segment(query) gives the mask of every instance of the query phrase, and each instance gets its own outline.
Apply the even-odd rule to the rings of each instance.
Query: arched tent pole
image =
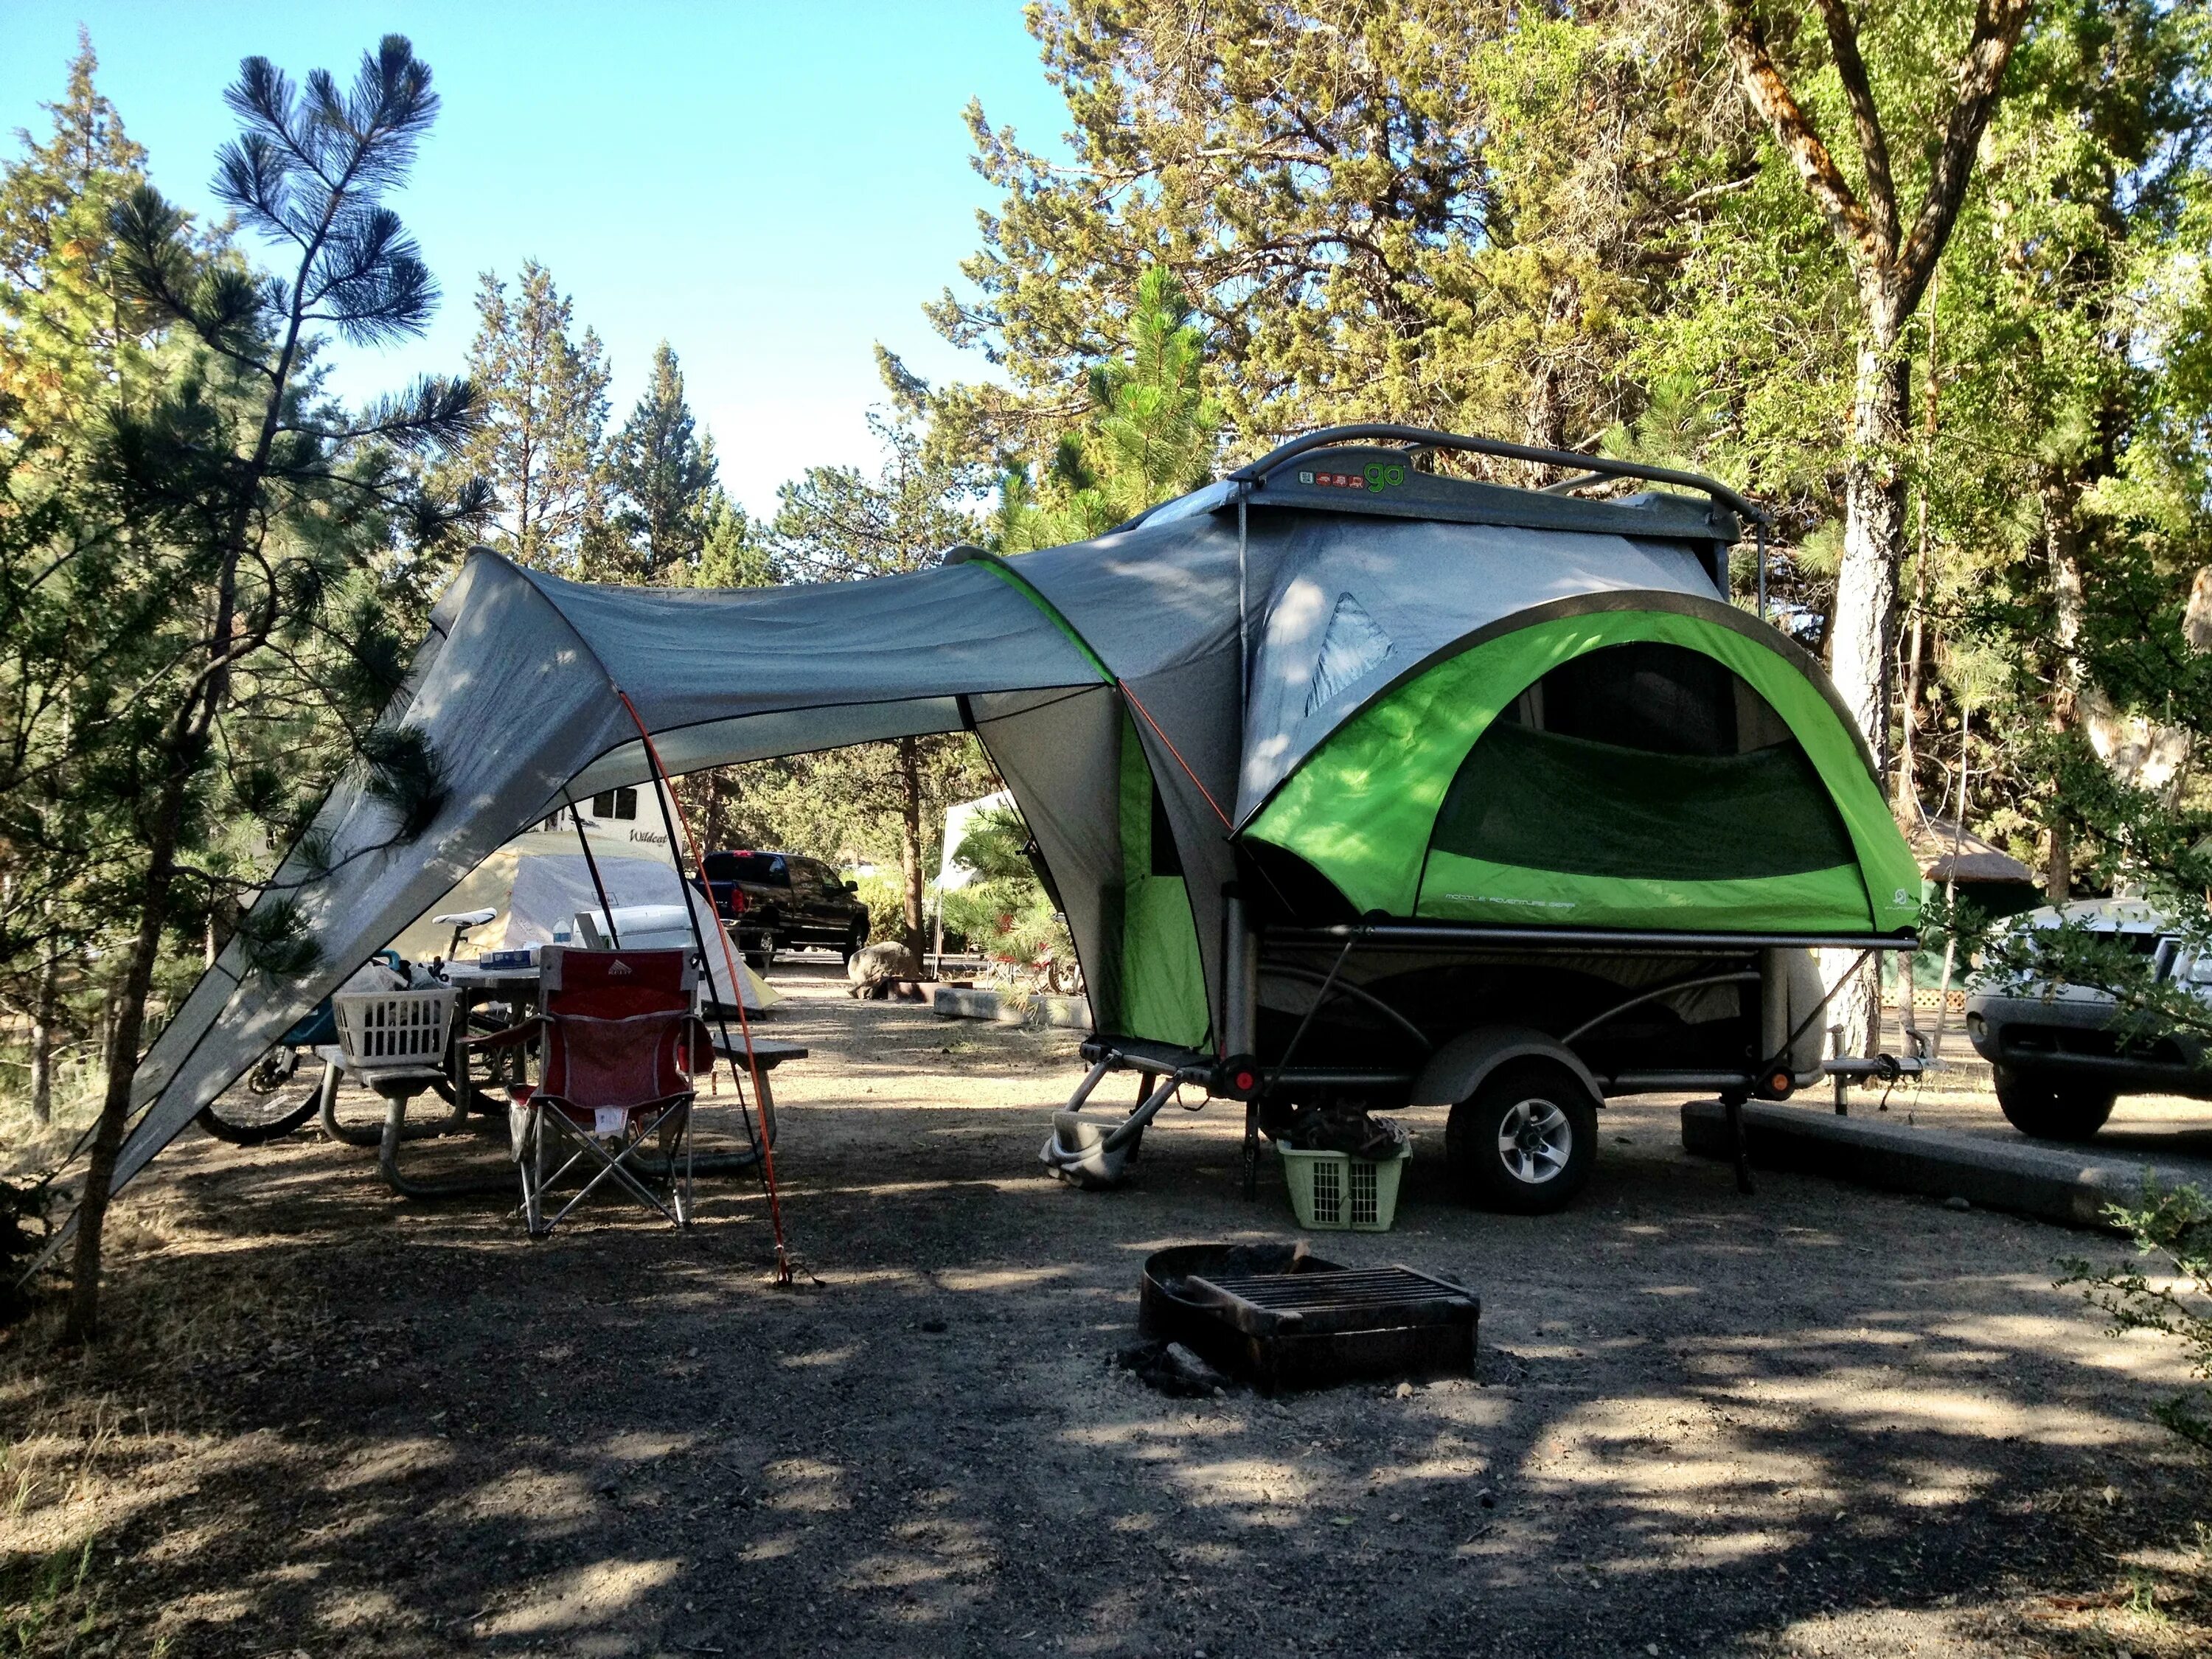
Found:
[[[672,856],[683,892],[683,905],[704,963],[707,945],[685,882],[677,834],[678,826],[673,787],[647,727],[627,694],[616,685],[615,692],[637,729],[653,776],[656,794],[670,837]],[[784,1286],[793,1283],[793,1267],[783,1231],[766,1114],[755,1141],[759,1150],[765,1190],[769,1200],[776,1258],[776,1282]],[[764,1100],[762,1079],[750,1033],[744,989],[726,929],[715,927],[739,1016],[740,1030],[757,1103]],[[688,821],[684,823],[684,839],[690,843],[699,881],[711,910],[713,901],[700,846],[690,834]]]

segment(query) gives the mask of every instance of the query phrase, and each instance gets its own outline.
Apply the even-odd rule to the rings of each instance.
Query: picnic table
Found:
[[[506,1002],[510,1011],[506,1024],[518,1024],[537,1012],[540,994],[540,970],[535,965],[483,969],[471,962],[455,961],[446,965],[444,975],[457,994],[447,1060],[456,1111],[505,1116],[507,1102],[476,1084],[469,1075],[470,1050],[465,1041],[470,1033],[470,1016],[476,1008],[494,1002]],[[519,1048],[507,1051],[511,1060],[488,1061],[492,1065],[507,1064],[518,1068],[522,1065],[522,1050]],[[522,1081],[519,1068],[511,1080]]]
[[[811,1051],[803,1044],[754,1036],[750,1046],[751,1065],[748,1061],[746,1045],[742,1036],[715,1029],[711,1041],[716,1055],[728,1062],[741,1078],[748,1078],[752,1065],[759,1070],[758,1109],[763,1136],[771,1149],[775,1142],[775,1119],[770,1074],[775,1066],[787,1060],[805,1060]]]
[[[537,1012],[541,1002],[541,972],[534,964],[482,969],[467,961],[448,963],[443,974],[455,993],[447,1079],[454,1107],[451,1119],[436,1124],[404,1125],[403,1102],[382,1136],[343,1137],[356,1143],[380,1146],[379,1170],[393,1190],[407,1197],[431,1198],[503,1189],[506,1177],[464,1176],[457,1179],[424,1180],[407,1176],[397,1166],[401,1141],[463,1132],[470,1114],[506,1119],[509,1109],[503,1087],[524,1080],[525,1045],[514,1044],[486,1059],[491,1073],[481,1079],[470,1075],[471,1048],[466,1042],[472,1011],[494,1004],[506,1005],[501,1027],[519,1024]],[[810,1051],[801,1043],[755,1036],[750,1064],[741,1028],[709,1016],[713,1050],[750,1087],[750,1073],[757,1067],[759,1135],[772,1149],[777,1130],[769,1075],[779,1064],[807,1058]],[[758,1153],[750,1148],[743,1152],[702,1154],[694,1162],[700,1173],[730,1173],[753,1166]]]

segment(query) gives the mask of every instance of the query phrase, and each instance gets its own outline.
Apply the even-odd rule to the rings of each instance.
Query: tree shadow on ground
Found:
[[[1193,1237],[1287,1235],[1276,1176],[1255,1206],[1235,1197],[1237,1123],[1152,1135],[1133,1190],[1082,1195],[1031,1174],[1039,1115],[819,1104],[784,1192],[789,1224],[820,1280],[775,1290],[758,1187],[723,1182],[688,1236],[611,1207],[541,1245],[525,1243],[495,1200],[409,1207],[370,1185],[359,1155],[302,1143],[262,1159],[190,1152],[148,1194],[167,1242],[119,1267],[113,1348],[86,1363],[43,1361],[20,1331],[0,1398],[9,1426],[0,1587],[11,1614],[52,1601],[25,1650],[63,1651],[71,1632],[166,1655],[499,1653],[1269,1654],[1765,1653],[1840,1646],[1975,1651],[1974,1620],[2033,1590],[2080,1600],[2109,1592],[2116,1556],[2169,1544],[2203,1509],[2203,1484],[2145,1419],[2167,1379],[2142,1346],[2112,1343],[2049,1277],[2052,1255],[2099,1243],[2021,1222],[1773,1176],[1753,1202],[1666,1145],[1663,1114],[1609,1117],[1620,1146],[1573,1212],[1525,1220],[1449,1209],[1418,1179],[1396,1234],[1329,1241],[1339,1260],[1404,1260],[1461,1274],[1486,1299],[1480,1376],[1187,1402],[1150,1395],[1108,1363],[1129,1334],[1143,1255]],[[82,1584],[54,1592],[54,1564],[82,1560]]]

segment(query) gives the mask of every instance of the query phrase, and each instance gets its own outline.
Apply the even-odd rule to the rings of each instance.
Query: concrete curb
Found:
[[[982,1019],[1001,1023],[1089,1030],[1092,1025],[1087,998],[1035,995],[1019,999],[994,990],[939,986],[933,988],[933,1011],[941,1018]]]
[[[2149,1166],[2142,1161],[2023,1140],[2016,1145],[1971,1134],[1840,1117],[1816,1107],[1753,1103],[1743,1108],[1747,1153],[1755,1166],[1823,1175],[1887,1190],[1965,1199],[1977,1205],[2075,1226],[2110,1228],[2101,1213],[2107,1204],[2136,1200]],[[1681,1107],[1682,1146],[1694,1156],[1731,1158],[1724,1108],[1717,1101],[1696,1101]]]

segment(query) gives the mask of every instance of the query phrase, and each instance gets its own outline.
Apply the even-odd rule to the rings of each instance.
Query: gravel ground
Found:
[[[1141,1260],[1170,1243],[1291,1236],[1279,1176],[1248,1204],[1236,1189],[1240,1115],[1218,1109],[1156,1128],[1133,1189],[1084,1195],[1042,1178],[1035,1151],[1079,1070],[1071,1035],[939,1022],[921,1009],[847,1001],[818,961],[793,959],[774,976],[791,999],[772,1026],[815,1053],[777,1074],[785,1218],[806,1269],[796,1291],[769,1284],[769,1232],[758,1183],[716,1182],[689,1236],[611,1206],[534,1246],[494,1199],[404,1205],[375,1182],[369,1155],[305,1133],[252,1153],[187,1134],[120,1207],[109,1345],[91,1360],[56,1358],[50,1307],[0,1342],[0,1648],[138,1655],[732,1654],[1491,1655],[2177,1655],[2212,1650],[2208,1481],[2148,1414],[2182,1377],[2172,1355],[2142,1339],[2112,1340],[2052,1275],[2060,1255],[2117,1255],[2116,1243],[2013,1218],[1777,1174],[1741,1200],[1726,1170],[1681,1154],[1674,1100],[1616,1103],[1591,1189],[1567,1215],[1522,1220],[1455,1208],[1438,1180],[1442,1121],[1426,1114],[1395,1233],[1333,1239],[1327,1255],[1451,1272],[1484,1296],[1479,1376],[1263,1399],[1165,1400],[1109,1364],[1132,1334]],[[2156,1121],[2203,1133],[2212,1112],[2159,1102]]]

